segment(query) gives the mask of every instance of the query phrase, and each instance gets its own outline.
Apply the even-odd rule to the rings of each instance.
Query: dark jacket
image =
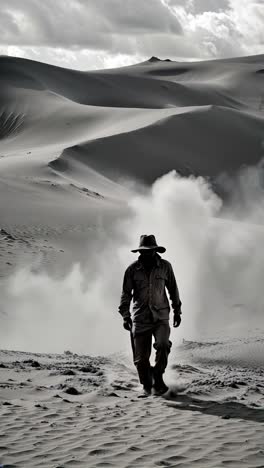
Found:
[[[125,272],[123,284],[123,289],[119,309],[120,314],[125,318],[130,318],[130,303],[133,298],[133,305],[132,316],[133,322],[139,325],[148,323],[152,321],[156,322],[159,320],[169,320],[170,307],[165,288],[168,290],[173,310],[176,312],[180,312],[181,303],[177,285],[172,266],[168,261],[163,259],[157,254],[155,264],[149,275],[146,271],[142,263],[138,260],[132,263]]]

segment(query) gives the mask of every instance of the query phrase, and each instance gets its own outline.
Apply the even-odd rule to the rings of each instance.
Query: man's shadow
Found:
[[[219,416],[225,419],[242,419],[252,421],[259,423],[264,423],[264,409],[260,408],[252,408],[237,402],[222,402],[203,400],[186,395],[175,394],[172,390],[163,396],[168,406],[173,407],[178,410],[185,410],[195,412],[195,411],[209,415]]]

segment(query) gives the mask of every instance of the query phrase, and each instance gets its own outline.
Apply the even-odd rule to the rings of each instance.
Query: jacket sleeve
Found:
[[[181,303],[179,295],[179,292],[173,269],[171,264],[169,264],[168,271],[168,278],[166,282],[166,286],[169,293],[170,298],[172,306],[174,313],[182,314],[181,313]]]
[[[120,314],[122,315],[123,319],[130,318],[130,305],[132,298],[132,289],[133,289],[131,273],[130,268],[128,267],[124,275],[123,285],[120,303],[119,309],[118,309]]]

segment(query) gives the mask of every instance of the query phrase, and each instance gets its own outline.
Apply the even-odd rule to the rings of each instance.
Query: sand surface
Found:
[[[264,468],[263,302],[262,298],[263,194],[252,183],[249,191],[241,190],[235,200],[240,205],[253,192],[247,213],[226,211],[221,219],[213,193],[201,189],[204,199],[199,199],[201,181],[187,178],[194,175],[211,181],[217,193],[228,198],[233,189],[233,179],[226,178],[246,166],[256,166],[263,157],[264,113],[264,56],[192,63],[151,60],[133,66],[110,70],[79,72],[13,57],[0,57],[0,348],[7,348],[0,353],[0,463],[6,467],[124,467]],[[129,341],[116,312],[124,267],[133,259],[126,252],[137,244],[138,229],[149,231],[153,227],[168,245],[168,257],[179,273],[186,317],[184,333],[201,324],[191,316],[194,303],[205,309],[202,324],[214,332],[207,341],[182,340],[182,331],[173,334],[174,345],[165,379],[171,390],[162,398],[138,399],[139,387],[128,345]],[[154,185],[152,199],[143,196],[156,179],[173,170],[185,177],[174,199],[169,189],[171,177]],[[198,294],[189,298],[189,289],[205,275],[205,288],[197,283]],[[208,270],[195,276],[195,267],[201,257]],[[72,265],[77,263],[80,268],[70,273]],[[66,393],[69,388],[77,390],[79,394]],[[245,333],[236,334],[241,324]],[[213,340],[218,325],[222,330]],[[133,209],[139,216],[131,219]]]
[[[28,466],[37,467],[108,467],[160,466],[181,467],[218,467],[222,466],[243,467],[263,467],[264,403],[263,365],[263,341],[254,337],[249,343],[233,342],[184,342],[175,352],[166,380],[172,389],[163,397],[152,396],[146,399],[139,399],[137,378],[129,354],[95,358],[65,352],[61,355],[24,353],[8,351],[0,351],[1,367],[1,431],[0,460],[5,466],[20,467]],[[260,362],[249,362],[247,356],[253,345],[258,347]],[[228,350],[232,352],[234,362],[224,362],[223,351],[230,356]],[[211,356],[210,362],[202,363],[204,356]],[[66,392],[74,388],[79,394],[73,395]],[[216,364],[216,356],[222,360],[222,364]]]

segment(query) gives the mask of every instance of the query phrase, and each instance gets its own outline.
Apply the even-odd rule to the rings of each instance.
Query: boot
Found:
[[[142,391],[138,396],[138,398],[146,398],[151,395],[151,389],[152,391],[151,387],[145,386],[143,386],[143,390]]]
[[[150,366],[148,375],[146,376],[144,380],[143,387],[142,393],[137,397],[139,398],[145,398],[151,395],[152,391],[153,381],[153,368],[154,367]]]
[[[154,369],[154,384],[153,386],[154,390],[154,394],[158,396],[159,395],[161,395],[167,392],[168,390],[168,388],[163,379],[163,377],[161,373],[157,373]]]

